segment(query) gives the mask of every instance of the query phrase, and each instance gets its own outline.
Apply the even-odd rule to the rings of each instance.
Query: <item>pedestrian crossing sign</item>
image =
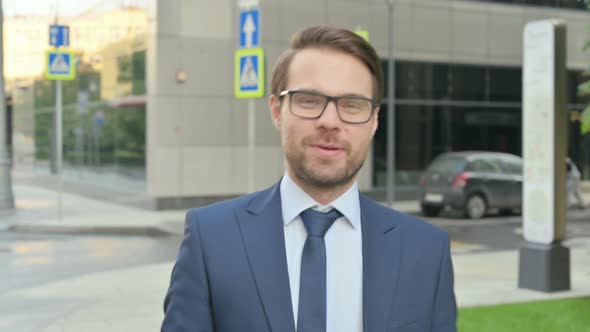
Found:
[[[51,80],[74,80],[76,72],[75,65],[75,53],[70,51],[58,50],[60,51],[52,50],[46,52],[46,67],[45,78]]]
[[[235,52],[235,94],[236,98],[244,99],[247,98],[259,98],[264,96],[264,52],[262,48],[253,48],[251,49],[241,49]]]

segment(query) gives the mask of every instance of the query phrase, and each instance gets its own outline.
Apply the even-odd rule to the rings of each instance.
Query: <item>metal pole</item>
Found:
[[[254,176],[255,176],[255,99],[249,99],[248,102],[248,192],[250,193],[254,192],[255,182]]]
[[[62,80],[56,80],[56,102],[55,123],[56,133],[55,131],[56,153],[56,168],[58,180],[58,186],[57,190],[58,196],[58,217],[61,221],[62,211],[62,189],[63,185],[62,180],[63,153],[62,132],[62,123],[63,125],[62,116],[63,112],[62,105]]]
[[[10,157],[8,153],[7,126],[7,122],[6,99],[4,89],[3,53],[3,16],[2,5],[0,2],[0,211],[5,210],[14,210],[14,197],[12,191],[12,186],[10,168],[11,166]]]
[[[56,101],[56,108],[54,112],[52,128],[52,136],[50,142],[50,156],[49,160],[50,172],[52,174],[58,174],[59,170],[58,171],[58,167],[57,154],[58,156],[57,148],[58,144],[57,139],[58,132],[57,123],[57,99]],[[54,24],[58,25],[58,15],[57,2],[55,8],[56,11],[54,19]],[[58,91],[57,93],[58,88],[57,81],[55,86],[56,92],[56,98]]]
[[[395,200],[395,193],[394,189],[395,185],[395,95],[395,64],[393,56],[394,34],[394,26],[393,15],[394,5],[393,0],[387,0],[388,10],[388,79],[387,126],[387,162],[386,189],[387,201],[389,206],[392,208]]]

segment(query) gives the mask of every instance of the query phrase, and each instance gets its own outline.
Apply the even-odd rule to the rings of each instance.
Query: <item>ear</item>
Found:
[[[371,136],[373,138],[378,127],[378,119],[379,113],[381,109],[381,106],[379,106],[375,109],[372,120]]]
[[[281,119],[281,103],[279,99],[279,98],[274,95],[271,95],[269,99],[269,106],[271,114],[271,117],[274,125],[277,130],[280,131]]]

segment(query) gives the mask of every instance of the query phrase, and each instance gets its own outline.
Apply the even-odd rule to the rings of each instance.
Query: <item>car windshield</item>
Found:
[[[429,172],[452,173],[457,173],[462,172],[466,164],[466,160],[462,158],[454,157],[443,157],[435,160],[428,169]]]

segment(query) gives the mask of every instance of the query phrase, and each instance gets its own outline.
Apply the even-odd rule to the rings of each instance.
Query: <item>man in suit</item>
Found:
[[[268,189],[232,200],[189,211],[186,220],[186,236],[181,246],[164,304],[165,316],[161,330],[165,332],[265,332],[315,332],[456,331],[456,308],[448,234],[421,221],[378,204],[359,193],[356,177],[365,159],[378,124],[379,102],[382,98],[383,82],[380,60],[374,49],[360,37],[350,31],[326,26],[313,26],[295,35],[288,50],[281,56],[273,70],[269,103],[273,123],[280,135],[285,158],[286,172],[280,181]]]

